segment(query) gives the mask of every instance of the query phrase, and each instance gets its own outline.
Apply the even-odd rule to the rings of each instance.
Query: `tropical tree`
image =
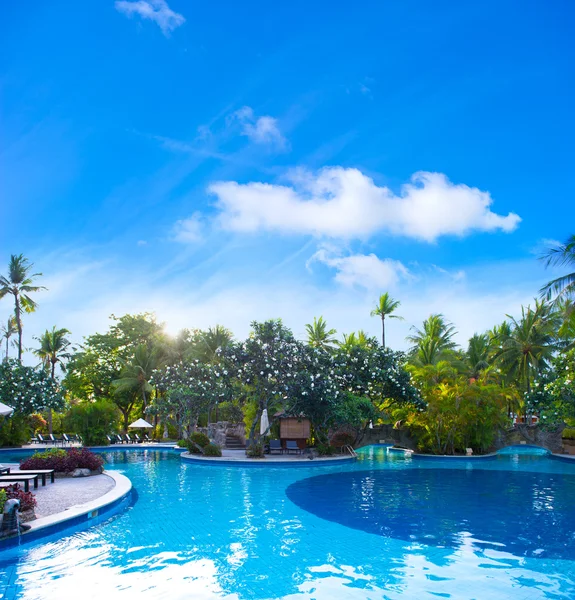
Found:
[[[34,285],[34,278],[43,275],[40,273],[31,273],[33,265],[23,254],[11,256],[8,268],[8,275],[4,276],[0,275],[0,299],[10,294],[14,299],[14,314],[18,335],[18,360],[22,361],[22,312],[31,313],[35,311],[37,303],[28,295],[47,288]]]
[[[17,327],[15,318],[12,314],[7,320],[7,322],[0,327],[0,332],[2,335],[2,337],[5,341],[6,349],[5,356],[5,360],[8,360],[9,352],[9,341],[11,337],[17,333]]]
[[[392,314],[400,305],[400,301],[393,300],[387,291],[379,297],[378,303],[375,308],[371,312],[371,316],[377,316],[381,318],[382,324],[382,346],[385,346],[385,319],[386,317],[398,319],[403,319],[400,316]]]
[[[197,359],[202,362],[214,364],[219,362],[220,352],[232,343],[233,337],[231,331],[221,325],[217,325],[214,327],[210,327],[205,331],[198,330],[193,335],[188,353],[188,358]]]
[[[542,258],[548,268],[553,266],[575,268],[575,235],[571,235],[565,243],[560,243],[549,249]],[[561,276],[550,281],[540,290],[542,295],[549,300],[553,297],[562,298],[575,298],[575,271]]]
[[[557,348],[556,336],[557,328],[557,314],[549,303],[536,300],[534,309],[529,306],[522,308],[521,319],[516,319],[508,315],[510,322],[510,333],[506,338],[501,340],[501,346],[496,355],[497,359],[508,379],[516,382],[518,386],[528,393],[530,392],[533,380],[540,372],[549,367],[549,362]]]
[[[42,336],[34,338],[40,342],[40,347],[33,352],[40,358],[44,367],[54,381],[55,379],[55,373],[56,365],[59,363],[62,370],[65,370],[64,359],[69,359],[71,354],[67,351],[71,343],[66,337],[71,332],[64,328],[58,329],[54,326],[51,330],[46,330]],[[49,433],[52,433],[52,410],[48,407],[48,421]]]
[[[337,333],[335,329],[328,329],[327,324],[322,315],[319,319],[315,317],[312,324],[305,324],[307,335],[307,344],[312,347],[323,350],[333,350],[336,342],[335,338],[333,336]]]
[[[455,327],[445,319],[443,315],[439,314],[431,314],[423,323],[422,329],[412,328],[415,333],[405,338],[414,345],[410,348],[411,361],[422,365],[429,364],[433,364],[441,360],[445,360],[449,357],[454,358],[452,351],[456,348],[456,344],[453,339],[456,333]]]
[[[66,336],[72,332],[64,328],[58,329],[54,326],[51,330],[46,330],[42,336],[33,338],[40,342],[40,347],[34,351],[34,354],[40,358],[42,363],[53,379],[55,379],[55,369],[57,364],[60,364],[61,369],[65,371],[64,359],[69,359],[71,355],[67,350],[70,348],[71,343]]]
[[[478,379],[482,372],[489,368],[492,354],[492,344],[489,335],[485,334],[475,334],[469,339],[468,346],[465,356],[468,376],[473,379]]]
[[[126,394],[142,398],[143,410],[145,411],[148,404],[149,394],[153,391],[153,387],[150,382],[151,377],[159,362],[159,353],[157,348],[148,348],[146,344],[141,344],[136,347],[133,358],[128,361],[122,361],[122,369],[120,373],[120,377],[113,382],[116,393],[121,395]],[[129,412],[124,411],[125,427],[126,429]]]

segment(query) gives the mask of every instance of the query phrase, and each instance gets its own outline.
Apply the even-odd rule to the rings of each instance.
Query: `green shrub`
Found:
[[[319,456],[331,456],[335,454],[336,450],[336,448],[330,445],[326,444],[319,444],[316,446],[316,450]]]
[[[187,448],[188,444],[188,442],[186,439],[182,439],[177,442],[177,446],[183,448]]]
[[[565,428],[562,433],[562,438],[565,439],[571,440],[575,440],[575,428]]]
[[[81,436],[86,446],[104,445],[108,445],[107,435],[117,430],[121,416],[117,406],[112,402],[108,400],[99,400],[95,402],[84,402],[70,408],[68,413],[65,418],[66,428]]]
[[[7,494],[5,489],[0,489],[0,514],[2,514],[4,510],[5,503],[7,499]]]
[[[200,432],[193,432],[190,436],[186,441],[186,446],[189,452],[193,454],[202,454],[203,450],[210,442],[208,436]]]
[[[264,458],[265,456],[264,448],[263,444],[258,442],[259,443],[254,443],[249,446],[246,450],[246,456],[250,458]]]
[[[221,457],[222,453],[221,448],[217,445],[213,443],[208,443],[203,449],[203,454],[206,456],[217,457]]]
[[[11,447],[20,446],[28,442],[31,436],[31,430],[28,419],[28,418],[20,414],[9,417],[0,417],[0,447]]]

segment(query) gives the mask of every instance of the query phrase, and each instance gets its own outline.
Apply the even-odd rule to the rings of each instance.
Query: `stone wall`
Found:
[[[217,421],[219,422],[209,424],[208,427],[197,428],[197,430],[207,435],[210,439],[212,441],[221,447],[225,447],[226,437],[228,435],[232,435],[238,437],[245,445],[245,425],[242,423],[233,423],[226,421]]]
[[[522,443],[539,446],[547,449],[554,453],[561,453],[563,449],[562,432],[565,426],[564,424],[558,426],[554,429],[550,431],[543,429],[538,425],[533,425],[519,424],[508,430],[501,430],[496,437],[494,444],[494,449],[498,450],[504,447],[512,445],[519,445]]]
[[[356,444],[357,448],[369,445],[381,443],[390,443],[402,447],[409,448],[415,450],[416,446],[415,442],[406,430],[398,429],[394,429],[393,425],[389,424],[376,426],[372,429],[367,428]]]

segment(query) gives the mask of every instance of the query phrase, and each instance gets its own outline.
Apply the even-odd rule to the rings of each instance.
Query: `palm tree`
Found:
[[[545,253],[542,258],[547,266],[556,266],[575,267],[575,235],[571,235],[565,243],[556,245]],[[559,277],[549,282],[540,290],[542,295],[550,300],[553,296],[566,298],[571,297],[575,297],[575,272],[572,272]]]
[[[509,315],[511,329],[511,333],[502,343],[496,356],[509,380],[515,379],[525,391],[530,392],[532,381],[539,372],[548,367],[549,361],[558,347],[555,339],[557,328],[557,314],[548,303],[535,300],[535,308],[527,307],[522,307],[521,319],[517,320]]]
[[[399,319],[403,320],[403,318],[397,315],[392,314],[400,305],[400,301],[393,300],[387,291],[379,297],[378,303],[375,308],[370,312],[371,316],[380,316],[382,323],[382,346],[385,347],[385,319],[387,315],[391,318]]]
[[[11,255],[8,271],[8,276],[0,276],[0,299],[10,294],[14,296],[15,309],[14,313],[18,334],[18,359],[21,363],[22,357],[22,321],[21,317],[22,311],[29,313],[34,312],[37,306],[36,302],[27,295],[47,288],[33,285],[35,277],[41,276],[41,273],[30,274],[33,265],[21,254],[19,255]]]
[[[337,333],[335,329],[327,329],[327,323],[321,315],[319,318],[314,317],[313,324],[306,324],[306,329],[308,338],[307,342],[309,346],[324,350],[332,350],[336,341],[332,336]]]
[[[489,368],[492,351],[492,346],[490,338],[488,334],[474,334],[469,340],[468,347],[465,356],[469,378],[477,380],[482,372]]]
[[[14,316],[10,316],[5,324],[0,327],[0,331],[4,340],[5,338],[6,348],[5,360],[8,360],[9,350],[9,341],[11,337],[17,333],[16,321]]]
[[[142,398],[144,412],[148,403],[148,394],[152,392],[153,388],[149,381],[159,362],[159,353],[158,349],[154,347],[150,348],[145,344],[140,344],[136,347],[132,361],[122,361],[122,369],[120,373],[120,378],[114,381],[113,385],[117,394],[133,394]],[[124,414],[126,429],[129,412]]]
[[[416,332],[405,339],[413,344],[413,346],[410,351],[411,355],[421,364],[432,364],[438,361],[445,359],[447,354],[455,349],[457,345],[452,339],[457,333],[454,326],[450,323],[440,314],[431,314],[423,323],[422,329],[412,328]]]
[[[230,345],[233,340],[233,336],[230,330],[221,325],[217,325],[214,327],[210,327],[205,331],[197,331],[188,355],[192,358],[197,359],[205,363],[210,363],[214,364],[219,362],[219,351]]]
[[[61,370],[65,370],[63,359],[68,359],[71,355],[66,351],[70,346],[70,341],[65,337],[71,332],[64,328],[58,329],[54,326],[51,330],[46,330],[42,336],[34,338],[40,342],[40,347],[33,352],[40,358],[45,368],[50,374],[52,379],[55,380],[55,369],[57,364],[60,363]],[[48,408],[48,419],[49,433],[52,433],[52,410]]]

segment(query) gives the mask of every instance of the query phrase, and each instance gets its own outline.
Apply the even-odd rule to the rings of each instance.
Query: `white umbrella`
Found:
[[[0,402],[0,416],[9,416],[13,413],[14,409]]]
[[[143,419],[141,418],[139,419],[128,426],[130,428],[153,428],[153,425],[152,425]]]
[[[267,431],[269,428],[269,424],[268,413],[267,409],[264,409],[262,413],[260,427],[260,435],[264,435]]]

